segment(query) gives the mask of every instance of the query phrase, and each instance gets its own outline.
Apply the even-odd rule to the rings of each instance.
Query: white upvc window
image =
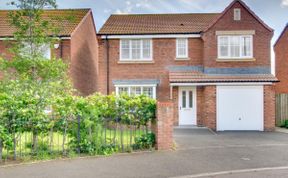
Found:
[[[244,59],[253,58],[253,36],[251,35],[239,35],[229,36],[223,35],[225,36],[218,36],[218,59]]]
[[[21,50],[24,52],[20,54],[25,55],[30,55],[32,52],[31,47],[35,49],[32,50],[36,50],[40,55],[46,59],[51,59],[51,51],[50,44],[44,44],[38,47],[36,47],[33,43],[32,46],[30,44],[26,43],[24,43],[24,48]]]
[[[116,94],[119,95],[124,94],[128,94],[130,96],[134,96],[145,95],[151,98],[156,99],[156,85],[120,85],[116,86]]]
[[[188,39],[186,38],[180,38],[176,39],[176,58],[188,58]]]
[[[142,61],[140,60],[147,61],[152,61],[152,40],[150,39],[121,39],[120,42],[120,61]]]
[[[241,19],[241,9],[239,8],[235,8],[234,11],[234,20],[236,21],[240,21]]]

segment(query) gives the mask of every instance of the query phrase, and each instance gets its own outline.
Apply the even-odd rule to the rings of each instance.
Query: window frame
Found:
[[[134,62],[141,61],[153,61],[153,40],[150,38],[145,38],[141,39],[120,39],[119,42],[120,43],[119,46],[119,61],[136,61]],[[132,41],[137,41],[135,40],[140,40],[140,57],[141,58],[137,59],[132,58]],[[122,58],[122,41],[128,41],[129,43],[129,58]],[[144,51],[143,45],[144,47],[143,43],[145,40],[149,40],[150,42],[150,58],[144,58],[143,55],[143,49]]]
[[[131,93],[131,88],[134,87],[140,87],[141,89],[141,95],[145,94],[142,92],[144,92],[143,88],[147,87],[151,87],[152,89],[152,93],[153,91],[152,96],[153,94],[152,98],[155,99],[156,99],[156,85],[115,85],[115,92],[118,97],[119,95],[119,88],[124,87],[124,88],[128,88],[128,94],[130,97]]]
[[[253,39],[253,35],[218,35],[217,38],[217,55],[218,59],[222,60],[229,59],[241,60],[244,59],[253,59],[254,53]],[[240,39],[240,50],[239,48],[240,55],[236,57],[232,57],[231,54],[231,39],[234,37],[239,37]],[[221,56],[221,49],[220,42],[220,38],[222,38],[223,37],[228,37],[228,56]],[[248,36],[251,40],[250,44],[251,48],[251,51],[249,56],[244,56],[243,53],[243,48],[245,45],[243,41],[243,38],[247,38]]]
[[[176,38],[176,59],[187,59],[189,55],[188,52],[189,51],[188,48],[189,50],[188,44],[189,46],[188,42],[188,38]],[[185,40],[186,46],[186,50],[185,48],[186,55],[179,55],[179,49],[178,48],[179,40]]]
[[[234,8],[234,10],[233,17],[234,21],[241,21],[241,9],[239,8]],[[238,17],[238,15],[239,15],[239,16]]]

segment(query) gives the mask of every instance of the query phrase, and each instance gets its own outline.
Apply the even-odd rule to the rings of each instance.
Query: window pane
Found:
[[[151,57],[151,40],[143,40],[143,58],[146,59],[150,59]]]
[[[143,94],[150,97],[151,98],[153,98],[153,87],[143,87]]]
[[[118,90],[118,94],[120,95],[124,94],[128,94],[128,87],[119,87]]]
[[[219,54],[220,52],[219,56],[222,57],[228,57],[229,55],[229,38],[226,36],[221,36],[223,37],[219,37],[219,43],[218,41],[219,45],[219,49],[220,47]]]
[[[243,37],[242,40],[242,56],[245,57],[251,57],[252,55],[252,41],[251,37],[245,36],[247,37]]]
[[[177,57],[187,57],[187,46],[188,48],[187,43],[187,39],[177,39]]]
[[[230,49],[231,57],[240,57],[240,37],[238,36],[232,36],[230,39]]]
[[[130,57],[130,53],[129,55],[130,51],[130,45],[129,40],[121,40],[121,58],[124,59],[129,59]]]
[[[130,90],[130,94],[131,96],[135,95],[138,96],[136,95],[141,95],[141,87],[131,87]]]
[[[132,40],[132,59],[140,59],[141,57],[141,40]]]
[[[193,108],[193,92],[191,91],[189,91],[189,108]]]
[[[186,91],[182,91],[182,108],[186,108]]]

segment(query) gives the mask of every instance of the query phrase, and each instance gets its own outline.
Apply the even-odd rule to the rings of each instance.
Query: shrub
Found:
[[[282,121],[282,123],[280,125],[280,127],[287,128],[288,130],[288,120],[286,120]]]
[[[149,133],[141,135],[140,137],[136,137],[135,140],[135,144],[133,145],[133,149],[150,149],[155,146],[156,141],[155,138],[155,134],[151,132],[149,132]]]

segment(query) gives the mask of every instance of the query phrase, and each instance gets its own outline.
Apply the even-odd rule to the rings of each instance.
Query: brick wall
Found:
[[[214,130],[216,130],[216,86],[205,86],[203,90],[203,104],[202,102],[203,113],[202,118],[203,116],[203,122],[205,126]]]
[[[72,33],[71,38],[71,55],[70,74],[72,78],[75,87],[81,94],[86,95],[91,94],[96,91],[97,71],[98,50],[98,46],[96,34],[96,30],[94,27],[94,23],[92,15],[92,12],[89,12],[84,18],[76,30]]]
[[[275,53],[276,71],[276,77],[281,81],[278,83],[276,83],[276,93],[288,93],[288,51],[288,27],[286,27],[286,28],[278,42],[275,46],[274,49]]]
[[[267,131],[274,131],[275,129],[275,86],[273,85],[265,85],[264,88],[264,130]]]
[[[261,24],[238,2],[233,5],[213,27],[204,33],[203,37],[204,43],[204,58],[203,62],[205,67],[253,67],[258,66],[267,67],[271,67],[270,48],[271,50],[270,44],[273,33],[267,29]],[[222,62],[216,61],[217,57],[217,40],[216,31],[226,31],[229,30],[233,30],[237,31],[244,30],[255,30],[255,34],[253,37],[253,41],[254,57],[257,61],[245,62]],[[233,14],[234,8],[241,8],[241,21],[234,21]]]
[[[176,61],[176,39],[153,39],[153,63],[143,64],[134,64],[136,63],[127,64],[119,63],[119,40],[109,40],[109,64],[110,68],[109,83],[109,93],[115,91],[115,88],[112,83],[112,80],[127,79],[159,79],[160,83],[157,89],[157,98],[161,101],[166,101],[170,99],[170,91],[167,66],[182,66],[201,65],[203,57],[202,55],[203,43],[200,38],[189,39],[189,56],[190,60],[186,61]],[[99,65],[102,67],[99,70],[99,77],[98,88],[102,93],[106,93],[107,88],[106,77],[107,69],[106,71],[107,57],[105,46],[105,40],[100,40],[99,53]]]
[[[172,148],[173,146],[173,114],[174,109],[173,102],[158,102],[157,105],[157,120],[155,124],[153,125],[152,129],[156,136],[156,149],[161,150],[167,150]]]

